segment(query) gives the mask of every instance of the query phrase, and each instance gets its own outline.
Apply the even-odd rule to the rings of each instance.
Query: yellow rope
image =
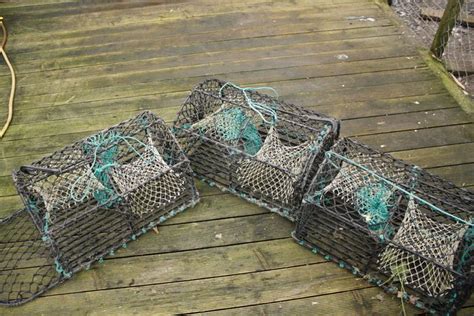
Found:
[[[3,39],[0,48],[0,52],[3,56],[8,67],[10,71],[12,80],[11,81],[11,88],[9,100],[8,105],[8,115],[7,120],[0,132],[0,138],[2,138],[6,132],[12,120],[13,114],[13,108],[14,98],[16,86],[16,79],[14,70],[12,65],[5,51],[5,47],[7,40],[8,34],[5,25],[3,21],[3,17],[0,17],[0,26],[3,32]]]

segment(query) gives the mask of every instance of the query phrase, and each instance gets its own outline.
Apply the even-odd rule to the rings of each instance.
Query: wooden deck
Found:
[[[18,74],[18,90],[13,124],[0,144],[0,217],[22,206],[10,177],[11,170],[53,151],[75,140],[148,109],[171,121],[188,92],[201,80],[212,77],[227,79],[244,86],[273,86],[286,101],[297,103],[342,119],[342,135],[358,137],[362,141],[419,165],[464,187],[474,187],[474,133],[472,117],[464,113],[405,38],[393,17],[369,0],[308,0],[274,1],[269,0],[125,1],[120,2],[27,0],[18,4],[0,4],[0,14],[5,17],[11,35],[6,48]],[[82,315],[152,314],[169,313],[332,315],[397,315],[400,311],[400,301],[297,245],[290,237],[291,223],[265,210],[202,184],[197,184],[203,200],[199,205],[165,223],[158,234],[149,233],[123,250],[32,302],[17,308],[0,308],[1,315]],[[6,115],[9,80],[8,71],[2,60],[0,69],[1,123]],[[474,314],[474,303],[472,299],[460,314]],[[373,298],[381,293],[383,301]],[[418,312],[410,306],[409,313]]]

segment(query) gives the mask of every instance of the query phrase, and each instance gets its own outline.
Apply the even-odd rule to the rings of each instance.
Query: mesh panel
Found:
[[[51,223],[56,222],[57,213],[53,210],[60,209],[67,209],[76,207],[88,198],[92,198],[94,192],[105,189],[103,186],[89,169],[85,167],[81,167],[68,172],[66,172],[59,175],[52,175],[44,179],[37,182],[32,188],[38,193],[39,193],[44,202],[45,207],[49,214],[49,219]]]
[[[452,73],[456,78],[458,83],[472,96],[474,96],[474,56],[473,52],[474,36],[474,30],[472,21],[472,17],[474,13],[474,1],[470,0],[458,0],[454,1],[442,0],[391,0],[392,7],[405,23],[413,31],[415,40],[421,46],[430,49],[442,62],[448,71]],[[450,22],[445,24],[452,27],[441,27],[441,21],[446,10],[453,18]]]
[[[54,258],[49,247],[41,240],[41,236],[31,220],[29,215],[26,210],[21,210],[6,218],[0,219],[0,305],[15,305],[32,299],[49,288],[57,284],[62,280],[62,276],[56,270],[54,266]]]
[[[203,134],[210,138],[219,142],[223,142],[230,145],[237,146],[239,141],[243,142],[243,148],[246,153],[252,155],[256,154],[262,145],[262,141],[254,122],[255,119],[253,114],[249,111],[245,111],[239,108],[226,108],[224,105],[224,108],[196,123],[191,127],[197,130],[200,134]]]
[[[171,170],[154,147],[149,146],[145,151],[141,159],[119,166],[111,171],[112,177],[117,186],[119,193],[123,194],[129,191],[134,191],[125,197],[132,211],[136,215],[141,216],[174,201],[184,191],[185,179],[182,175]]]
[[[380,256],[378,262],[380,269],[397,275],[401,282],[423,290],[431,296],[437,296],[445,293],[453,287],[454,275],[444,267],[454,270],[453,263],[459,245],[467,229],[467,225],[459,224],[444,224],[431,219],[422,213],[418,208],[417,204],[411,197],[402,223],[392,241],[403,248],[389,245]]]
[[[308,141],[300,145],[291,147],[283,145],[274,127],[272,127],[263,145],[256,155],[255,159],[245,159],[239,163],[237,171],[237,181],[242,187],[247,188],[253,193],[259,193],[264,195],[271,196],[276,200],[289,204],[294,192],[294,185],[302,174],[311,154],[316,146],[315,142]]]

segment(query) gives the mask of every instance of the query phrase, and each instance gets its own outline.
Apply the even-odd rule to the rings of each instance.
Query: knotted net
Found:
[[[243,159],[238,165],[236,172],[239,185],[248,190],[253,194],[260,194],[265,196],[269,196],[276,200],[286,204],[290,203],[294,192],[294,185],[297,181],[304,171],[310,157],[315,151],[318,145],[316,140],[311,141],[309,140],[297,146],[288,146],[283,144],[280,139],[276,128],[272,126],[262,146],[256,155],[254,159]]]
[[[422,213],[420,205],[411,197],[402,223],[392,240],[396,245],[388,245],[380,255],[378,261],[379,269],[397,277],[399,282],[424,291],[434,297],[444,294],[454,287],[454,276],[450,270],[454,270],[454,260],[460,243],[467,229],[467,225],[460,223],[443,223],[435,220]]]
[[[354,213],[349,210],[354,209],[360,217],[366,224],[368,229],[373,233],[381,238],[385,238],[384,234],[391,234],[392,228],[387,226],[389,220],[391,216],[391,209],[395,203],[396,196],[394,187],[389,185],[378,176],[382,174],[387,178],[394,182],[401,183],[407,182],[408,175],[405,169],[389,162],[379,155],[374,155],[363,153],[352,152],[343,157],[335,153],[330,153],[326,155],[327,165],[331,170],[327,173],[337,173],[333,180],[321,191],[323,195],[329,194],[350,206],[345,208],[350,213]],[[347,161],[343,158],[350,157]]]
[[[41,240],[41,235],[32,222],[26,208],[14,213],[8,217],[0,219],[0,305],[17,305],[23,303],[32,299],[53,286],[59,283],[63,278],[61,274],[56,271],[54,264],[54,259],[50,246]]]
[[[261,137],[256,126],[259,124],[254,115],[255,114],[250,111],[230,105],[223,105],[219,110],[192,125],[193,129],[197,130],[200,134],[210,138],[218,142],[222,142],[231,146],[239,147],[242,143],[244,152],[251,155],[256,154],[262,145]]]
[[[153,146],[149,145],[146,148],[140,159],[135,160],[112,169],[111,174],[120,194],[126,194],[127,190],[132,192],[125,197],[134,215],[142,216],[174,201],[184,190],[185,179],[179,173],[175,173],[166,163],[158,152]]]

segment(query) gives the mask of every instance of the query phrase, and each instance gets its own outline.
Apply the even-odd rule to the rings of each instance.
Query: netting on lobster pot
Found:
[[[472,269],[474,262],[473,234],[474,194],[415,166],[396,159],[350,139],[340,139],[327,154],[304,199],[300,218],[293,236],[301,244],[348,269],[401,298],[427,310],[438,313],[452,313],[462,306],[472,293],[474,282]]]
[[[173,130],[191,162],[193,170],[198,177],[206,182],[280,214],[292,220],[297,218],[302,197],[309,184],[308,180],[316,173],[318,165],[322,160],[324,151],[330,148],[339,133],[339,124],[336,120],[303,108],[282,102],[275,97],[260,93],[259,90],[267,90],[276,95],[272,88],[242,88],[228,82],[213,79],[204,81],[195,88],[185,102],[174,123]]]
[[[173,135],[162,120],[150,112],[143,112],[138,116],[79,141],[14,172],[14,182],[26,208],[2,221],[2,247],[0,251],[0,267],[4,266],[0,274],[0,304],[7,305],[20,304],[40,294],[52,286],[69,278],[75,273],[90,266],[159,224],[196,203],[199,197],[194,185],[190,164]]]

